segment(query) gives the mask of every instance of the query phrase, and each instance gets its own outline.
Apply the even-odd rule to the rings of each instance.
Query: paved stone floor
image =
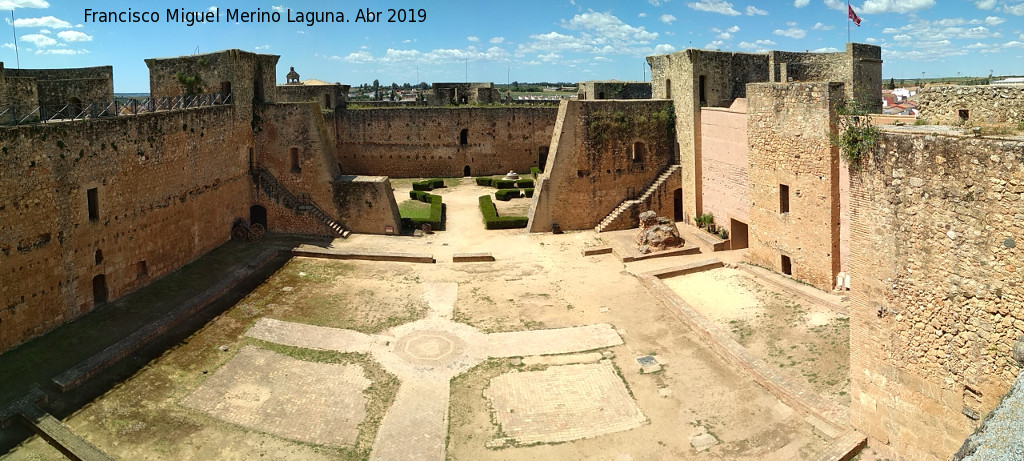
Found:
[[[521,444],[563,442],[633,429],[645,423],[647,419],[632,398],[610,361],[604,360],[596,364],[582,364],[551,367],[543,371],[506,373],[493,379],[484,394],[490,402],[496,419],[505,435]]]
[[[604,324],[558,329],[486,334],[467,325],[453,322],[451,318],[459,287],[454,283],[426,283],[423,296],[431,308],[427,318],[396,327],[379,335],[368,335],[348,330],[308,325],[262,318],[247,332],[247,336],[275,343],[313,349],[368,353],[386,369],[397,376],[401,383],[394,402],[382,420],[371,454],[373,460],[444,460],[451,378],[464,372],[488,358],[557,354],[590,350],[620,345],[623,340],[610,325]],[[582,424],[573,438],[586,437],[595,432],[588,424]],[[561,376],[567,389],[578,376],[570,372]],[[581,383],[600,383],[608,380],[608,376],[577,381]],[[603,385],[594,395],[614,395],[606,391],[614,386]],[[547,430],[541,421],[534,432]],[[536,395],[524,394],[523,399],[534,400]],[[624,390],[621,379],[617,375],[613,377]],[[636,406],[627,394],[628,405]],[[572,432],[575,426],[564,424]]]
[[[362,393],[371,383],[364,375],[361,366],[307,362],[249,346],[243,349],[182,402],[185,406],[202,411],[225,421],[298,441],[340,446],[353,444],[358,434],[358,425],[364,420],[366,400]]]

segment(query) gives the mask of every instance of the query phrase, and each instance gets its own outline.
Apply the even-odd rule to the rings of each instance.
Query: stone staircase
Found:
[[[276,201],[286,208],[293,210],[298,214],[305,213],[309,214],[326,227],[330,229],[332,233],[338,237],[346,238],[352,233],[340,223],[334,220],[312,201],[308,195],[296,195],[291,192],[272,175],[269,171],[262,167],[256,167],[252,169],[253,182],[270,198]]]
[[[629,211],[634,207],[639,206],[649,198],[677,171],[682,167],[679,164],[671,166],[659,175],[649,187],[645,191],[642,195],[635,199],[627,199],[622,202],[595,227],[595,232],[602,232],[618,220],[620,216]]]

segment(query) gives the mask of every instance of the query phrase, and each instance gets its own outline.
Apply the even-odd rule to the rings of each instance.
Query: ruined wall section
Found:
[[[100,67],[57,69],[6,69],[5,73],[8,77],[34,79],[36,83],[38,96],[38,105],[57,106],[54,110],[58,108],[71,103],[73,98],[78,100],[83,108],[93,103],[102,107],[114,101],[113,88],[113,70],[111,66]]]
[[[749,225],[748,164],[748,146],[746,104],[746,99],[738,99],[732,109],[704,108],[701,115],[702,175],[704,179],[702,204],[704,212],[713,214],[716,223],[727,226],[732,218]]]
[[[224,106],[59,124],[24,126],[0,130],[0,273],[0,352],[8,349],[94,309],[94,277],[103,276],[107,298],[113,300],[187,263],[228,240],[233,218],[246,216],[249,185],[245,158],[247,147],[252,145],[252,128],[231,115],[232,107]],[[92,188],[96,198],[94,207],[89,207]]]
[[[578,83],[578,99],[583,100],[608,99],[651,99],[652,95],[651,82],[615,81],[587,81]]]
[[[293,195],[308,199],[325,213],[335,219],[339,217],[339,209],[335,202],[333,182],[341,173],[334,155],[336,149],[333,137],[328,133],[325,120],[318,103],[271,103],[261,107],[260,116],[263,121],[256,136],[255,165],[267,169],[285,189]],[[289,208],[282,196],[269,197],[264,189],[256,187],[253,201],[267,209],[267,227],[274,231],[328,236],[333,235],[329,229],[304,209],[296,207]]]
[[[885,132],[872,160],[852,176],[852,256],[851,327],[852,424],[909,459],[950,458],[987,412],[991,411],[1010,387],[1021,368],[1010,358],[1012,345],[1024,332],[1022,252],[1017,241],[1024,230],[1019,209],[1024,188],[1024,173],[1019,166],[1024,159],[1024,141],[938,136],[928,133]]]
[[[540,166],[540,158],[546,157],[558,108],[551,107],[493,107],[481,108],[462,107],[458,108],[406,108],[345,110],[336,112],[337,158],[344,174],[401,177],[463,177],[468,165],[470,176],[503,174],[509,171],[529,172],[530,167]],[[463,145],[462,130],[466,132]]]
[[[847,58],[852,66],[852,83],[852,90],[847,87],[847,97],[851,96],[869,113],[878,114],[882,113],[882,83],[881,79],[882,71],[881,47],[877,46],[857,43],[848,43],[846,49]]]
[[[881,47],[855,43],[848,43],[845,51],[832,53],[770,51],[768,55],[771,74],[770,82],[822,82],[829,81],[846,83],[846,99],[856,100],[858,104],[870,113],[881,113]]]
[[[370,234],[385,234],[388,226],[396,233],[401,230],[401,219],[396,199],[389,178],[381,176],[341,176],[333,183],[334,199],[340,211],[340,220],[351,232]]]
[[[276,90],[277,94],[276,98],[278,102],[317,102],[321,108],[328,110],[343,109],[347,106],[350,86],[338,84],[318,85],[303,85],[278,85]]]
[[[237,114],[249,117],[253,103],[272,102],[276,101],[275,71],[279,56],[256,54],[235,49],[206,54],[168,58],[145,59],[150,75],[150,90],[152,98],[172,98],[184,95],[187,91],[177,76],[199,77],[195,90],[197,94],[207,93],[228,92],[232,94],[234,104],[240,108]]]
[[[531,207],[532,214],[529,228],[533,232],[545,232],[551,230],[551,223],[558,223],[563,230],[577,230],[593,228],[617,206],[625,200],[639,198],[673,162],[672,141],[674,137],[671,102],[666,100],[652,100],[620,101],[609,100],[605,101],[563,101],[559,115],[566,117],[558,122],[561,131],[553,164],[550,159],[540,188]]]
[[[828,133],[837,129],[836,105],[844,99],[844,84],[830,83],[749,84],[748,91],[749,195],[749,258],[753,263],[783,273],[783,255],[791,260],[791,276],[825,290],[831,289],[840,265],[840,165],[838,149],[831,145]],[[787,196],[788,212],[783,212],[781,196]]]
[[[1020,86],[932,86],[926,87],[919,92],[918,118],[934,124],[951,125],[970,123],[1007,123],[1015,125],[1024,121],[1024,87]]]

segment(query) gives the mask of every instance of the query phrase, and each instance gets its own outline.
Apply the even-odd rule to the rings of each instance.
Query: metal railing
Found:
[[[143,99],[117,99],[108,103],[102,103],[53,105],[40,105],[33,108],[21,106],[12,106],[0,107],[0,125],[17,125],[80,120],[105,117],[126,116],[210,106],[233,104],[232,94],[209,93],[197,95]]]

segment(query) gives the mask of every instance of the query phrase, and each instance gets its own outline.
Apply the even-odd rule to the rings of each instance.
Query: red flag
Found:
[[[848,5],[848,18],[853,21],[855,25],[859,27],[861,22],[861,19],[852,8],[853,7]]]

